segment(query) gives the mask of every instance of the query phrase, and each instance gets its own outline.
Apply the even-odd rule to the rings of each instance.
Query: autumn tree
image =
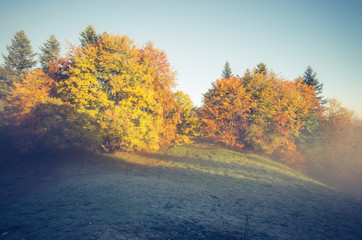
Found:
[[[176,145],[192,143],[194,138],[199,135],[201,121],[200,120],[197,112],[197,108],[196,108],[188,95],[181,91],[177,91],[175,95],[176,103],[180,106],[181,114],[179,123],[177,125],[177,130],[175,138],[175,143]]]
[[[239,147],[244,147],[244,142],[242,138],[248,126],[246,115],[249,112],[252,105],[250,94],[246,93],[246,90],[242,83],[241,79],[232,77],[228,78],[218,79],[215,84],[213,82],[212,87],[204,96],[204,104],[200,111],[203,124],[203,129],[202,131],[205,138],[224,143],[228,146]]]
[[[43,45],[43,46],[40,47],[41,52],[39,56],[39,61],[41,65],[43,70],[46,72],[48,71],[48,66],[50,62],[51,61],[56,62],[60,52],[60,44],[53,34],[52,34]]]
[[[165,52],[155,48],[152,43],[147,43],[139,52],[139,56],[141,63],[146,65],[149,72],[152,78],[152,83],[155,93],[155,99],[162,113],[162,122],[160,126],[160,147],[167,147],[175,143],[176,139],[177,124],[179,124],[181,120],[180,115],[182,110],[176,101],[175,95],[173,91],[176,84],[176,72],[172,69]]]
[[[222,73],[222,78],[230,78],[232,75],[232,70],[231,70],[229,62],[227,61],[225,64],[224,69]]]
[[[301,130],[305,124],[304,120],[318,105],[313,88],[304,85],[300,79],[293,81],[286,81],[279,79],[273,72],[260,71],[257,69],[266,69],[264,65],[259,65],[246,87],[248,92],[251,94],[254,104],[249,117],[249,127],[246,132],[245,136],[245,140],[248,145],[255,150],[264,152],[275,156],[282,161],[292,165],[301,165],[304,160],[302,155],[295,142],[295,137],[299,135]]]
[[[54,61],[49,61],[45,70],[46,74],[53,79],[58,83],[66,79],[68,79],[68,75],[69,69],[73,63],[73,58],[79,51],[79,47],[73,44],[69,43],[67,44],[68,52],[66,52],[64,56],[61,56],[58,52],[54,52]]]
[[[66,147],[89,149],[98,147],[101,142],[101,138],[97,124],[96,119],[88,114],[80,112],[72,106],[63,102],[59,99],[54,97],[54,89],[57,83],[41,70],[35,70],[28,73],[26,77],[20,82],[15,83],[10,93],[9,98],[8,115],[10,131],[13,143],[17,149],[24,153]]]
[[[74,106],[81,112],[86,112],[92,116],[97,117],[102,129],[104,136],[103,148],[110,151],[117,150],[131,151],[134,150],[156,150],[159,148],[160,136],[160,123],[162,120],[162,108],[157,104],[153,77],[146,63],[140,61],[139,55],[139,51],[132,41],[126,36],[119,36],[104,34],[96,44],[87,44],[84,49],[78,49],[78,51],[72,58],[72,64],[67,73],[68,78],[58,83],[58,93],[63,101]]]
[[[105,151],[154,151],[160,148],[178,144],[190,143],[197,134],[200,123],[196,109],[187,95],[181,92],[174,93],[176,81],[176,73],[169,64],[166,53],[156,48],[150,42],[140,49],[126,36],[103,34],[96,42],[86,42],[82,48],[71,46],[65,57],[61,57],[56,51],[56,45],[51,37],[42,49],[43,69],[31,71],[19,82],[15,83],[10,95],[7,116],[11,126],[11,132],[15,145],[23,152],[37,151],[54,146],[59,147],[74,147],[93,150],[98,149]],[[51,57],[49,62],[46,56]]]
[[[315,97],[315,93],[313,88],[302,83],[302,80],[298,79],[294,81],[284,81],[280,79],[273,73],[266,70],[265,64],[259,64],[252,73],[248,70],[243,78],[238,78],[222,79],[213,84],[211,89],[204,95],[204,105],[200,111],[203,124],[204,136],[215,141],[223,142],[230,146],[243,147],[269,154],[291,165],[303,165],[303,157],[295,143],[295,139],[304,125],[304,120],[316,107],[318,102]]]
[[[9,112],[11,120],[11,122],[16,122],[21,119],[22,119],[25,114],[29,113],[34,106],[38,104],[38,102],[50,97],[52,90],[55,86],[54,80],[50,78],[42,71],[38,70],[34,70],[26,75],[26,77],[20,82],[15,82],[14,87],[11,92],[9,99],[11,103]]]
[[[84,47],[88,44],[94,44],[102,37],[98,34],[97,34],[93,26],[92,25],[88,25],[86,29],[80,33],[81,38],[80,39],[82,47]]]

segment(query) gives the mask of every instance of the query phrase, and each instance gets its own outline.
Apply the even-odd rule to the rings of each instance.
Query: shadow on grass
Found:
[[[257,182],[283,186],[299,181],[305,183],[302,181],[317,183],[300,173],[281,164],[272,162],[265,159],[248,154],[237,153],[236,155],[230,155],[231,151],[225,153],[215,150],[212,154],[202,157],[203,153],[200,153],[201,157],[193,157],[187,156],[187,154],[179,156],[172,153],[164,154],[146,153],[138,154],[139,157],[149,160],[152,159],[154,163],[171,168],[182,169],[195,173],[193,174],[206,173],[224,177],[228,177],[235,180],[248,180]]]
[[[171,152],[167,155],[159,154],[139,154],[130,156],[136,159],[142,158],[171,163],[171,168],[167,165],[148,165],[126,161],[127,155],[119,156],[81,152],[65,152],[58,155],[35,156],[10,163],[5,169],[1,168],[0,173],[1,185],[5,178],[4,174],[8,171],[9,184],[20,180],[19,185],[33,181],[32,189],[4,201],[0,208],[0,213],[5,217],[0,220],[0,234],[7,232],[9,239],[137,239],[314,239],[358,239],[362,234],[358,224],[361,220],[360,211],[353,212],[354,208],[361,206],[352,201],[344,202],[345,198],[318,185],[311,185],[307,190],[296,186],[283,186],[276,184],[267,184],[256,180],[236,178],[225,174],[215,174],[211,171],[200,171],[200,169],[210,169],[232,170],[241,166],[235,163],[226,164],[205,158],[177,156]],[[47,183],[42,189],[34,188],[40,177]],[[199,169],[179,167],[195,164]],[[256,168],[249,171],[259,173]],[[243,167],[248,170],[248,166]]]
[[[9,159],[0,162],[0,182],[2,189],[0,195],[0,199],[8,199],[26,194],[32,192],[41,188],[58,182],[68,176],[94,174],[103,174],[109,172],[123,174],[130,174],[142,176],[149,175],[153,175],[160,179],[162,174],[185,176],[193,175],[194,177],[199,175],[199,178],[212,179],[219,177],[226,179],[230,182],[244,180],[252,181],[257,184],[262,184],[278,186],[282,186],[286,183],[295,182],[295,177],[288,174],[289,169],[285,172],[269,168],[269,166],[280,167],[281,165],[250,154],[245,154],[224,149],[220,146],[213,144],[198,144],[181,148],[178,156],[172,151],[164,154],[156,153],[144,153],[117,155],[100,154],[82,151],[75,151],[71,150],[54,152],[46,152],[29,155],[17,156],[13,159]],[[159,163],[155,165],[148,165],[137,161],[137,159],[145,159],[152,162]],[[223,160],[228,157],[228,161]],[[127,158],[131,158],[130,162]]]

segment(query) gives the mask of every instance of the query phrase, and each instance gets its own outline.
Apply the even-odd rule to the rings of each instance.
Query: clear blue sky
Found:
[[[173,67],[178,73],[178,88],[189,94],[196,105],[201,105],[202,95],[220,75],[226,60],[230,63],[233,73],[242,75],[247,68],[251,69],[261,62],[267,63],[268,68],[290,80],[302,75],[309,64],[316,71],[318,79],[324,83],[324,95],[329,98],[335,97],[362,117],[362,0],[297,0],[221,1],[187,1],[144,1],[140,0],[118,1],[105,0],[99,1],[86,0],[82,1],[72,0],[55,1],[47,0],[0,0],[0,53],[7,54],[6,46],[11,44],[10,40],[18,30],[23,29],[31,41],[35,52],[39,52],[39,48],[50,35],[54,34],[62,44],[64,53],[66,45],[65,40],[79,44],[79,33],[91,23],[99,33],[105,32],[130,36],[140,46],[150,40],[158,48],[166,52]]]

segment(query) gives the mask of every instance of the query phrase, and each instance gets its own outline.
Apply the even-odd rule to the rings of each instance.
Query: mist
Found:
[[[354,114],[337,104],[327,111],[328,117],[321,125],[322,129],[317,141],[308,145],[313,147],[309,150],[307,164],[307,173],[312,177],[328,185],[355,196],[362,199],[362,123],[361,119],[356,118]]]

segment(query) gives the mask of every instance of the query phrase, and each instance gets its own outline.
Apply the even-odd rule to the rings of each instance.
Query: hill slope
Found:
[[[0,209],[0,239],[362,239],[362,202],[315,181],[283,165],[256,155],[239,153],[216,145],[204,143],[172,148],[161,154],[124,154],[116,155],[70,154],[51,159],[47,158],[34,158],[20,163],[14,160],[11,164],[1,163],[0,178],[1,182]]]

